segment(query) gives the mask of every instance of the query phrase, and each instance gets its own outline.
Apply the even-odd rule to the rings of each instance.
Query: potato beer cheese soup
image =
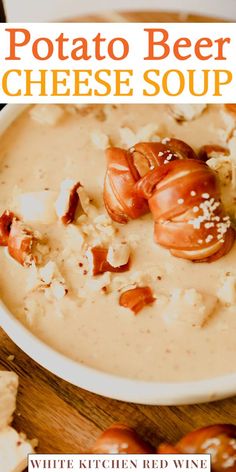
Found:
[[[234,372],[236,363],[236,247],[233,228],[236,218],[236,116],[233,106],[213,105],[131,105],[79,106],[36,105],[24,111],[0,139],[0,180],[1,184],[0,219],[0,297],[15,316],[39,338],[58,351],[79,362],[102,371],[134,379],[165,381],[185,381],[203,379]]]

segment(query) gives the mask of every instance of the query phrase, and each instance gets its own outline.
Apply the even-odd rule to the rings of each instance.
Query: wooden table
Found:
[[[20,384],[17,410],[14,423],[17,430],[25,431],[30,438],[39,438],[38,452],[45,453],[78,453],[87,452],[100,432],[115,422],[124,422],[135,428],[155,446],[164,439],[175,441],[192,429],[213,423],[236,422],[236,397],[226,400],[209,404],[175,407],[166,407],[135,405],[108,399],[95,395],[73,386],[53,375],[38,365],[20,350],[7,336],[4,332],[0,329],[0,369],[7,369],[15,371],[20,376]],[[11,355],[15,356],[13,360],[8,359]]]

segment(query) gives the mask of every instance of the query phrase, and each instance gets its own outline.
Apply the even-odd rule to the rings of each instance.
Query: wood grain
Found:
[[[136,428],[138,432],[155,446],[164,440],[176,442],[182,435],[195,428],[214,423],[236,422],[236,397],[230,399],[209,404],[175,407],[166,407],[135,405],[104,398],[75,387],[58,378],[38,365],[20,350],[7,336],[0,328],[0,369],[14,370],[20,376],[20,385],[18,399],[17,410],[14,423],[17,430],[26,432],[30,438],[39,438],[38,452],[45,453],[77,453],[88,452],[100,432],[115,422],[124,422]],[[191,15],[187,16],[162,12],[144,12],[140,13],[116,13],[76,18],[70,21],[163,21],[167,22],[178,21],[215,21],[206,17]],[[15,356],[13,362],[9,359],[11,355]]]
[[[155,446],[165,439],[175,442],[184,434],[193,429],[209,424],[227,422],[236,422],[236,397],[226,400],[209,404],[175,407],[166,407],[135,405],[104,398],[73,386],[50,373],[38,365],[20,350],[7,336],[4,332],[0,329],[0,369],[14,370],[20,376],[20,385],[16,413],[14,423],[17,430],[27,432],[30,438],[39,438],[38,452],[45,453],[77,453],[88,452],[100,432],[115,422],[124,422],[136,428],[139,433]],[[16,356],[13,361],[7,359],[12,355]]]
[[[2,0],[0,0],[0,22],[2,23],[6,21],[5,11],[4,8]]]

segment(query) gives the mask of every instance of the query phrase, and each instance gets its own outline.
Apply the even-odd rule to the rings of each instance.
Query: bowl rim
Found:
[[[74,0],[67,0],[67,2],[59,2],[55,13],[55,1],[49,2],[46,0],[41,0],[40,5],[37,7],[26,0],[21,0],[20,11],[17,10],[14,0],[9,0],[6,3],[6,9],[8,17],[8,21],[17,22],[29,22],[58,21],[67,20],[76,17],[98,14],[99,15],[108,12],[118,12],[129,11],[134,12],[151,11],[156,11],[174,13],[184,13],[203,16],[211,18],[212,17],[227,20],[235,19],[236,14],[234,0],[227,0],[223,2],[219,0],[215,0],[213,7],[211,2],[204,0],[199,0],[196,2],[193,0],[182,0],[177,4],[176,0],[165,0],[164,6],[162,0],[136,0],[136,2],[130,2],[127,8],[127,0],[120,0],[117,2],[114,0],[100,0],[99,13],[97,3],[93,0],[89,0],[81,3],[79,11],[77,2]],[[44,3],[47,8],[43,7]]]
[[[15,344],[40,365],[52,373],[76,386],[97,394],[114,399],[134,403],[156,405],[178,405],[200,403],[218,400],[232,396],[236,393],[236,372],[213,378],[195,381],[175,382],[144,381],[135,379],[131,379],[104,372],[75,361],[55,350],[36,336],[16,318],[4,304],[0,300],[0,325]],[[29,105],[16,105],[12,104],[6,106],[0,113],[0,134],[2,134],[9,126]]]

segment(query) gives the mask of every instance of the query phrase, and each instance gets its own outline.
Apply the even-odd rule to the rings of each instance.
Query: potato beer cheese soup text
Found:
[[[27,239],[28,248],[37,252],[37,260],[18,252],[14,244],[0,248],[0,295],[6,305],[35,335],[60,352],[77,361],[105,372],[141,380],[182,381],[209,378],[235,371],[236,359],[236,243],[224,257],[210,263],[196,263],[175,257],[167,250],[154,242],[154,226],[152,214],[148,213],[125,224],[113,222],[103,204],[104,179],[107,166],[105,149],[112,146],[128,149],[140,142],[169,142],[164,138],[177,138],[186,142],[198,153],[202,146],[210,145],[205,151],[204,159],[215,172],[219,180],[226,217],[230,216],[233,226],[236,218],[236,115],[233,108],[220,105],[128,105],[82,106],[37,105],[28,109],[16,120],[2,137],[0,144],[0,174],[1,190],[0,213],[11,212],[18,218],[14,220],[15,237],[20,235]],[[136,302],[141,295],[147,301],[141,309],[131,309],[130,291],[137,287],[146,289],[145,293],[136,293]],[[75,218],[71,215],[76,208]]]
[[[8,34],[9,46],[9,55],[4,59],[12,61],[20,60],[25,52],[25,48],[30,49],[34,58],[41,61],[53,58],[63,61],[70,58],[75,61],[83,60],[88,61],[93,58],[101,62],[107,58],[113,60],[121,60],[127,58],[129,54],[129,42],[123,37],[114,37],[110,40],[105,37],[99,32],[90,40],[80,36],[72,39],[66,36],[64,32],[52,39],[44,36],[36,39],[32,39],[30,31],[24,28],[5,28]],[[145,60],[163,60],[171,54],[178,60],[185,60],[191,57],[201,60],[207,60],[211,58],[217,61],[226,59],[228,50],[231,40],[229,37],[223,38],[221,37],[213,41],[210,37],[200,37],[195,41],[191,41],[189,38],[181,37],[174,41],[170,38],[168,30],[163,28],[144,28],[147,46]]]
[[[81,97],[91,96],[98,97],[122,97],[135,95],[135,71],[118,67],[117,62],[124,60],[130,56],[140,46],[130,44],[128,40],[121,36],[108,38],[99,32],[89,39],[82,36],[71,38],[64,33],[52,32],[50,38],[46,36],[33,38],[30,31],[24,28],[6,28],[6,44],[8,44],[5,58],[6,64],[10,61],[17,66],[4,71],[0,80],[0,88],[7,97],[51,96],[56,97],[68,96]],[[191,95],[204,97],[209,93],[214,96],[221,96],[224,87],[232,81],[232,73],[228,70],[203,68],[199,71],[195,69],[188,68],[185,74],[182,70],[181,63],[191,58],[202,62],[204,66],[208,60],[213,59],[216,65],[221,61],[226,60],[230,51],[231,37],[220,37],[213,40],[205,35],[192,40],[182,35],[174,40],[167,28],[144,28],[139,32],[144,35],[142,41],[144,50],[141,58],[149,64],[143,74],[142,83],[140,87],[140,94],[147,97],[156,97],[163,93],[168,96],[178,96],[186,89]],[[24,58],[27,52],[38,62],[39,70],[25,69],[19,68],[19,61]],[[50,59],[61,61],[66,66],[51,70],[43,67],[44,62]],[[174,62],[181,61],[178,68],[164,70],[162,62],[167,58],[172,58]],[[114,61],[114,68],[104,68],[103,63],[108,59]],[[93,59],[101,66],[94,72],[90,66]],[[66,69],[67,60],[73,61],[75,68]],[[88,66],[76,67],[83,60]]]

